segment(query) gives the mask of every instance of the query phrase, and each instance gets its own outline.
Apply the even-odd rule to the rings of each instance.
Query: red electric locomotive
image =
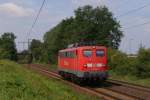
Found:
[[[66,79],[70,79],[74,80],[78,79],[83,80],[106,80],[108,76],[107,70],[108,72],[107,60],[106,51],[106,47],[102,46],[83,46],[75,47],[77,46],[73,47],[62,50],[59,51],[58,62],[58,70],[60,75]]]

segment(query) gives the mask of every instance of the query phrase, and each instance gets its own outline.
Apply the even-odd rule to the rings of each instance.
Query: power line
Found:
[[[149,6],[150,6],[150,3],[148,4],[135,9],[129,11],[121,15],[117,16],[119,18],[120,16],[120,18],[128,15],[132,13],[136,12],[145,8]],[[130,29],[142,26],[143,25],[145,25],[150,24],[150,20],[149,22],[147,22],[139,24],[138,24],[128,27],[122,29]]]
[[[123,6],[121,6],[127,3],[132,0],[124,0],[125,1],[121,0],[121,3],[119,3],[120,5],[117,6],[115,5],[115,7],[113,8],[116,11],[121,9],[117,9]],[[108,1],[109,3],[112,4],[112,2],[114,2],[114,0],[105,0]],[[110,1],[110,2],[109,1]],[[123,2],[122,2],[123,1]],[[122,4],[123,3],[123,4]]]
[[[142,10],[142,9],[147,7],[150,6],[150,3],[148,4],[135,9],[129,11],[125,13],[118,16],[116,17],[123,17],[128,15],[137,11]]]
[[[123,29],[129,29],[139,27],[143,25],[145,25],[150,24],[150,20],[149,22],[147,22],[140,24],[134,25]]]
[[[25,50],[25,45],[29,43],[26,41],[21,41],[17,43],[21,45],[22,45],[23,49],[21,50]]]
[[[35,20],[34,20],[32,25],[28,32],[27,31],[28,43],[28,48],[29,50],[30,41],[29,37],[31,33],[31,32],[39,18],[41,12],[43,8],[46,1],[47,0],[43,0],[42,4],[38,12],[36,18],[35,16]]]
[[[36,16],[34,21],[32,25],[27,34],[28,37],[31,33],[31,32],[35,25],[38,20],[38,19],[43,8],[46,0],[43,0],[42,4],[37,14],[37,16]]]

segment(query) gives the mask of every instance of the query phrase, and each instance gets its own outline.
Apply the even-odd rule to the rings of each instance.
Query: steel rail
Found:
[[[60,80],[65,83],[69,84],[71,86],[76,88],[74,89],[79,89],[86,92],[91,94],[96,95],[101,98],[108,100],[121,100],[119,99],[126,100],[133,100],[137,99],[135,100],[139,99],[134,96],[129,95],[127,94],[117,92],[119,91],[110,90],[112,89],[102,88],[95,88],[97,89],[88,87],[82,87],[78,85],[68,81],[63,80],[60,75],[59,75],[55,72],[49,71],[49,70],[45,68],[41,68],[43,67],[39,65],[33,65],[35,66],[29,65],[25,66],[31,69],[35,70],[42,74],[47,76],[53,78]]]
[[[110,79],[108,79],[107,82],[113,84],[121,85],[127,87],[128,87],[141,91],[145,92],[149,92],[150,94],[150,87],[148,87],[140,85],[135,84],[122,81]]]

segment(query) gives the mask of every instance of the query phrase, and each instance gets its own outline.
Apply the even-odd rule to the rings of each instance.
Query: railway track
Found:
[[[53,71],[49,71],[49,69],[48,69],[43,66],[35,64],[31,64],[33,65],[26,65],[26,67],[35,71],[50,78],[54,78],[60,80],[65,83],[71,86],[80,91],[86,92],[91,94],[96,95],[101,98],[107,100],[150,100],[150,88],[145,87],[133,84],[128,84],[130,83],[114,80],[109,80],[105,82],[99,86],[94,87],[86,86],[82,87],[78,85],[68,81],[63,80],[60,75],[59,76],[55,70],[55,72]]]

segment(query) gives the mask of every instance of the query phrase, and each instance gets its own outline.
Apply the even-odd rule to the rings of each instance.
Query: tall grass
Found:
[[[77,91],[70,87],[64,84],[57,80],[53,79],[48,79],[48,78],[37,74],[24,68],[20,65],[13,62],[7,61],[0,61],[0,100],[80,100],[98,100],[100,99],[94,96],[84,93],[80,93],[82,92]]]

